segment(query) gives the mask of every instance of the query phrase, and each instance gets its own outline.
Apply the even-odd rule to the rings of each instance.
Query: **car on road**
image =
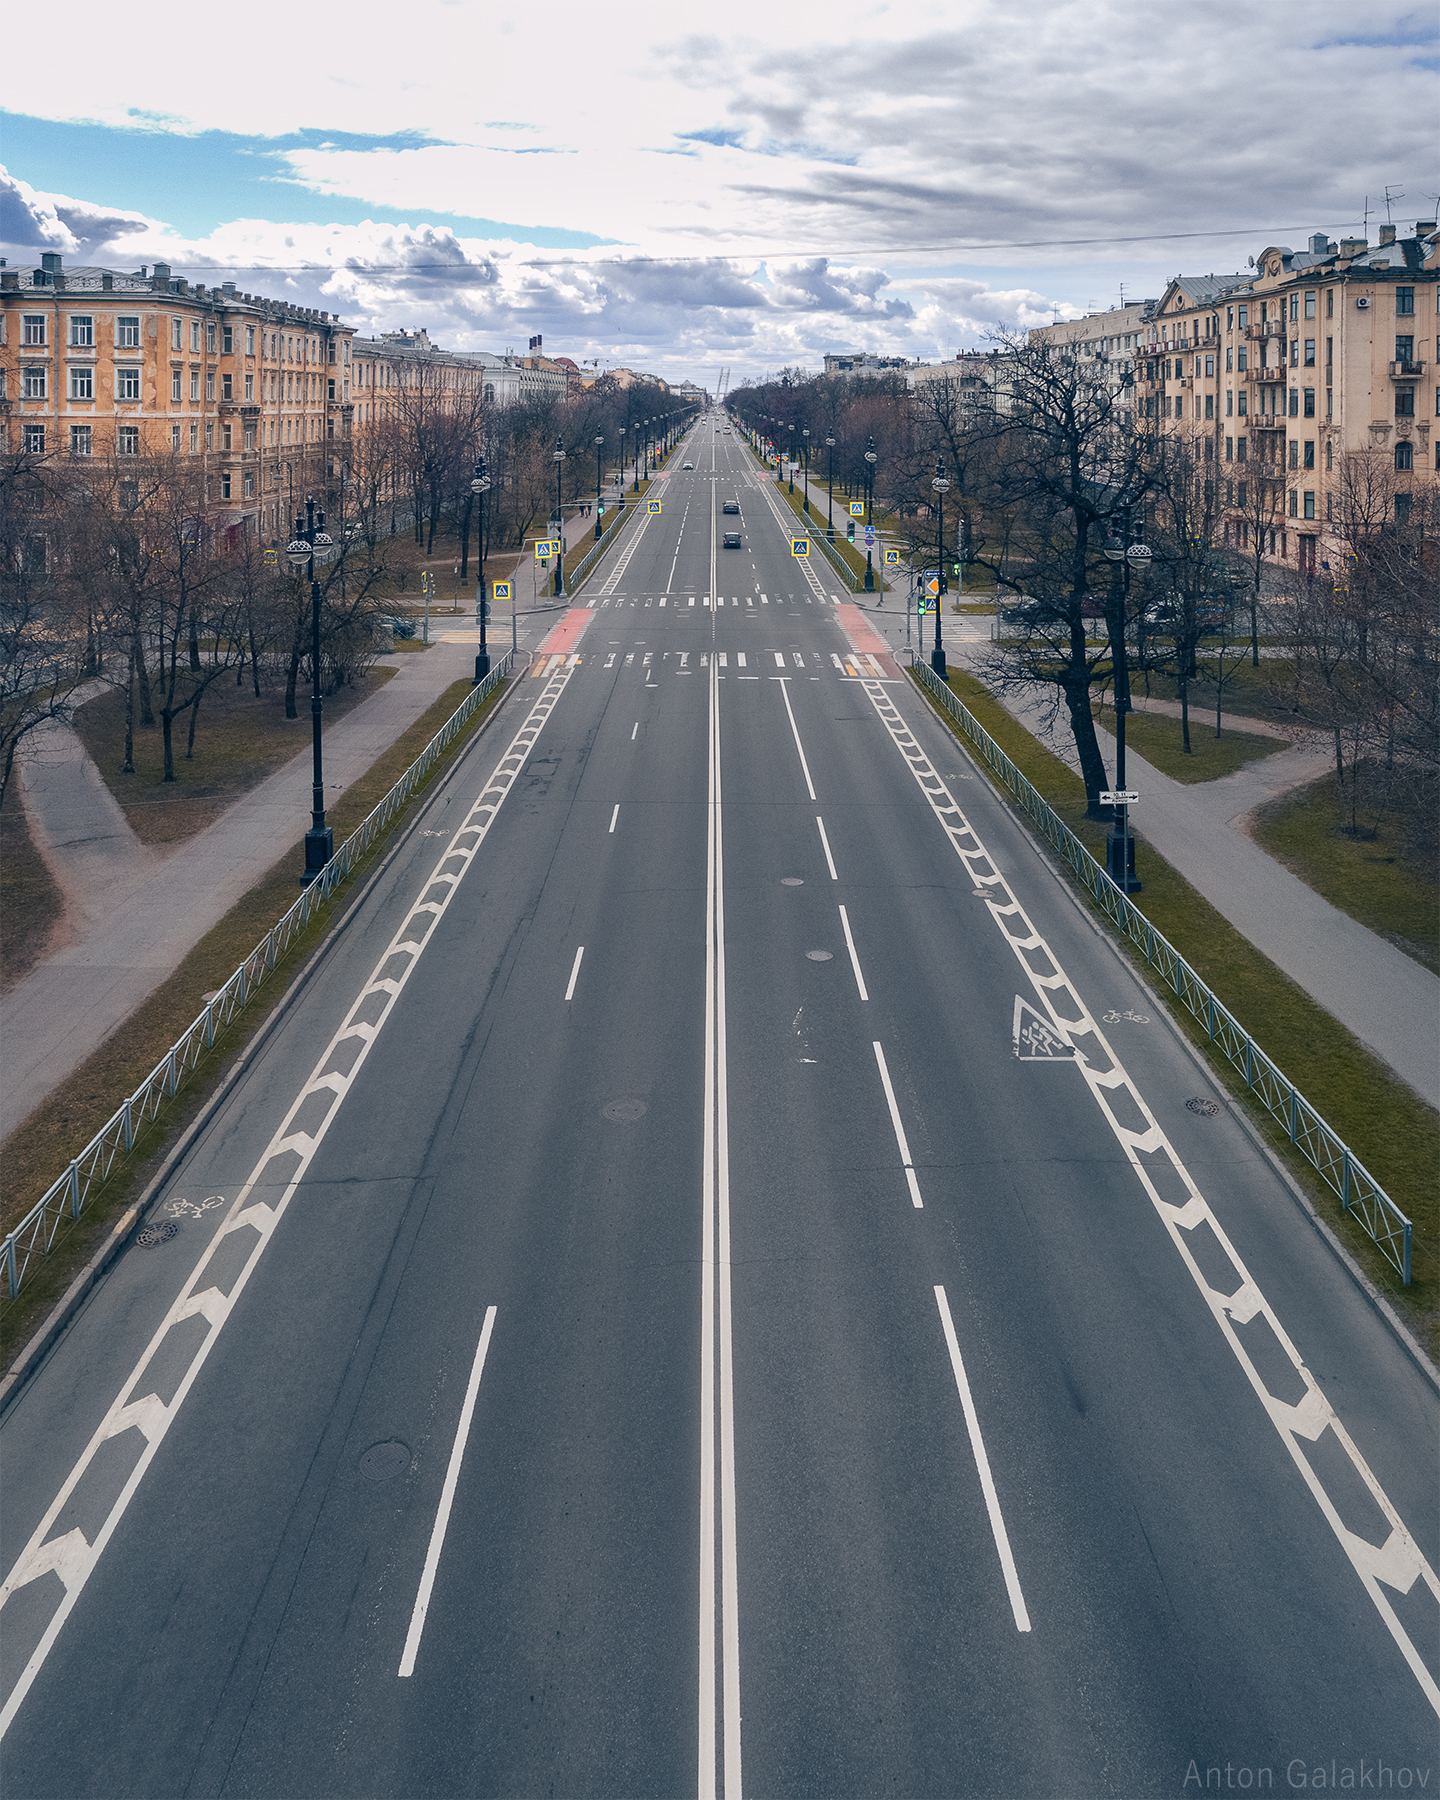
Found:
[[[740,515],[740,507],[738,501],[734,500],[723,502],[722,513],[729,515]]]
[[[727,531],[723,534],[722,548],[742,548],[742,534],[738,531]]]
[[[693,463],[687,460],[682,463],[682,470],[690,470],[694,467]]]

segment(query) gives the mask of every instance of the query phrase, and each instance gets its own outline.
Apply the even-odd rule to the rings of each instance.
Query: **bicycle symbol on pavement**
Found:
[[[199,1220],[205,1212],[225,1204],[225,1196],[215,1195],[207,1198],[202,1203],[196,1203],[183,1198],[176,1198],[167,1202],[166,1210],[176,1219],[188,1217]]]
[[[1126,1021],[1138,1023],[1150,1023],[1149,1016],[1140,1014],[1130,1009],[1120,1011],[1112,1009],[1104,1014],[1102,1022],[1111,1024]]]

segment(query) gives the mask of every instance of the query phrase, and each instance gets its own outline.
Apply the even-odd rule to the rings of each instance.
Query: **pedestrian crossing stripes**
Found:
[[[711,665],[712,654],[718,671],[735,673],[743,679],[760,679],[757,669],[768,666],[765,659],[773,656],[774,668],[788,672],[802,671],[818,679],[817,672],[860,681],[893,680],[873,654],[812,652],[808,657],[798,651],[702,651],[624,652],[614,650],[585,657],[576,652],[537,657],[529,672],[532,678],[547,678],[560,669],[642,673],[649,683],[660,673],[689,674]]]
[[[752,609],[771,606],[829,604],[838,606],[843,603],[838,595],[777,595],[773,597],[764,593],[749,596],[671,595],[610,595],[602,593],[596,610],[612,607],[654,606],[658,608],[715,610],[727,606]]]

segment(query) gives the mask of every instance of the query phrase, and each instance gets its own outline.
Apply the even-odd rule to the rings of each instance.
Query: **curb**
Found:
[[[126,1246],[131,1236],[157,1203],[177,1167],[287,1015],[371,892],[428,814],[432,804],[463,765],[520,685],[513,679],[454,764],[407,825],[283,993],[249,1045],[238,1056],[176,1142],[139,1198],[127,1209],[10,1366],[0,1384],[0,1424],[81,1308],[83,1301]]]
[[[1165,996],[1153,989],[1141,969],[1126,956],[1120,943],[1091,913],[1043,842],[1032,833],[1024,816],[1006,805],[1022,829],[1027,843],[1090,929],[1141,987],[1173,1037],[1200,1074],[1223,1093],[1227,1109],[1281,1181],[1299,1211],[1321,1237],[1402,1350],[1435,1390],[1440,1393],[1440,1372],[1385,1295],[1360,1266],[1333,1228],[1323,1219],[1305,1191],[1250,1118],[1242,1102],[1230,1092],[1228,1084],[1207,1061],[1173,1015]],[[954,732],[917,683],[913,685],[937,723],[946,730],[995,798],[1005,805],[1005,797],[958,733]]]

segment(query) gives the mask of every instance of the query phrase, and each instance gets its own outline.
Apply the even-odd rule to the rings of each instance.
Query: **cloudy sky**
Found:
[[[492,9],[457,0],[319,7],[306,0],[255,0],[238,10],[137,0],[87,11],[83,48],[56,39],[48,8],[9,14],[10,111],[0,114],[0,254],[27,265],[44,249],[124,269],[166,259],[178,272],[328,309],[365,332],[410,325],[453,347],[504,350],[542,332],[548,352],[714,383],[723,365],[734,383],[851,346],[933,360],[1019,327],[1159,292],[1170,274],[1241,269],[1264,245],[1353,232],[1385,221],[1387,184],[1401,229],[1437,212],[1436,96],[1440,49],[1436,10],[1321,0],[1160,8],[1130,0],[791,5],[759,2]]]

